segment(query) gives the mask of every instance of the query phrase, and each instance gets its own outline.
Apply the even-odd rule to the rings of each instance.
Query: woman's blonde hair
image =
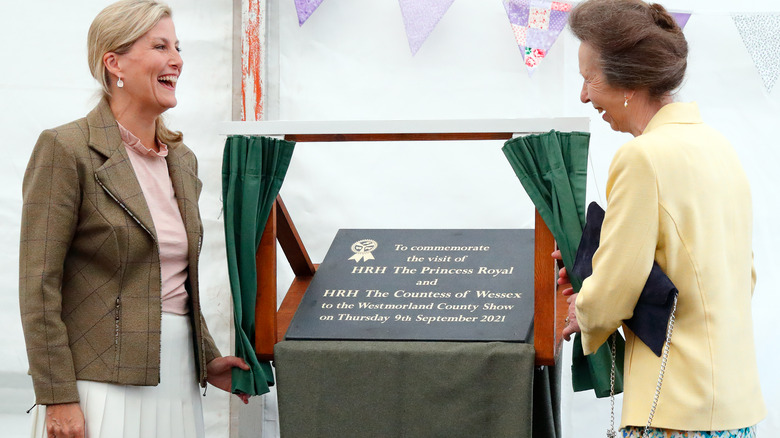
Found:
[[[124,54],[128,52],[134,43],[155,26],[163,17],[172,17],[172,12],[169,6],[164,3],[153,0],[121,0],[108,6],[97,15],[89,28],[87,45],[88,51],[88,61],[91,74],[101,84],[103,97],[110,101],[111,95],[111,77],[103,61],[103,56],[109,52]],[[156,121],[156,133],[157,139],[165,143],[179,142],[183,139],[181,132],[174,132],[166,128],[160,115]]]

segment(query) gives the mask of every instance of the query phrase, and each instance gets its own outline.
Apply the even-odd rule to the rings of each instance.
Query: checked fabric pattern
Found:
[[[154,223],[107,101],[103,100],[87,117],[42,133],[34,149],[24,177],[19,279],[20,309],[36,403],[45,405],[79,401],[76,379],[136,385],[156,385],[159,381],[161,301],[160,265]],[[197,263],[202,233],[197,201],[201,188],[194,154],[184,144],[169,145],[168,170],[188,237],[189,289],[200,380],[205,385],[205,364],[219,354],[200,314]]]

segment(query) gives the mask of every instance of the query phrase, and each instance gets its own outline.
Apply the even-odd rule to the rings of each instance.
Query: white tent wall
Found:
[[[532,78],[528,77],[500,0],[456,0],[416,55],[410,53],[397,0],[325,0],[305,25],[299,28],[292,0],[269,0],[269,48],[266,114],[271,119],[313,120],[533,118],[538,117],[591,117],[591,161],[587,199],[605,203],[606,172],[614,151],[630,137],[611,131],[590,106],[579,103],[581,81],[577,66],[577,42],[566,29]],[[531,228],[533,208],[500,151],[501,142],[474,142],[299,144],[281,193],[314,262],[320,262],[338,228]],[[0,12],[3,68],[0,72],[0,130],[7,159],[0,163],[0,214],[4,220],[0,258],[0,279],[7,293],[0,294],[0,348],[7,353],[0,365],[0,419],[6,436],[27,436],[25,411],[33,402],[18,312],[18,235],[21,207],[21,181],[30,152],[40,131],[83,116],[94,105],[97,86],[87,70],[85,43],[88,25],[107,0],[85,0],[77,3],[39,0],[31,4],[3,0]],[[669,0],[663,4],[672,9],[694,11],[685,32],[690,45],[689,72],[679,100],[697,100],[706,121],[724,133],[734,144],[751,179],[754,207],[754,247],[758,278],[754,300],[755,331],[762,387],[771,414],[759,426],[760,437],[780,436],[780,378],[774,370],[779,357],[771,331],[780,299],[770,288],[780,259],[773,249],[780,246],[773,224],[780,223],[778,177],[773,167],[779,158],[773,128],[780,119],[780,91],[766,92],[729,14],[733,12],[780,12],[774,0],[757,0],[751,5],[720,0]],[[222,353],[231,351],[230,302],[221,214],[221,159],[223,138],[217,124],[231,119],[233,0],[170,0],[186,66],[177,91],[179,105],[168,113],[169,126],[184,132],[186,142],[198,155],[204,188],[200,203],[205,232],[201,269],[204,313]],[[568,366],[564,366],[562,413],[564,437],[601,436],[609,419],[609,401],[593,399],[592,393],[571,393]],[[228,397],[211,388],[204,404],[208,437],[253,436],[247,427],[230,426]],[[248,408],[264,412],[263,437],[277,435],[273,396]],[[280,290],[285,290],[292,277],[280,255]],[[248,424],[249,409],[240,409],[240,423]],[[570,362],[568,345],[564,347],[564,365]]]

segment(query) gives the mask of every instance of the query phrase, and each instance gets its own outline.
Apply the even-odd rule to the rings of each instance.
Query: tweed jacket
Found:
[[[161,277],[159,253],[154,223],[107,101],[103,100],[87,117],[41,133],[33,152],[23,180],[23,207],[20,246],[20,307],[27,352],[37,403],[43,405],[79,401],[76,379],[132,385],[156,386],[160,381]],[[166,161],[177,201],[188,237],[188,280],[186,285],[189,295],[199,384],[206,385],[206,364],[219,354],[201,314],[198,285],[198,260],[202,239],[202,227],[197,203],[201,188],[195,155],[183,144],[170,144]]]
[[[642,134],[621,147],[616,154],[610,167],[607,189],[608,204],[600,238],[600,245],[593,259],[593,274],[585,280],[576,301],[576,314],[582,333],[583,349],[586,354],[593,352],[623,321],[630,318],[655,260],[679,290],[675,325],[658,406],[653,421],[653,427],[680,430],[726,430],[752,426],[767,415],[759,383],[751,313],[751,301],[755,280],[752,253],[752,207],[748,179],[732,146],[722,135],[702,122],[696,103],[673,103],[665,106],[654,116]],[[662,361],[624,325],[626,338],[622,425],[645,426],[648,417]]]

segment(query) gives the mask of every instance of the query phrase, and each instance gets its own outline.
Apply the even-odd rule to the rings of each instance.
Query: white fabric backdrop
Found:
[[[270,117],[293,120],[486,118],[592,116],[591,163],[587,199],[603,202],[607,169],[613,153],[629,136],[612,132],[589,105],[580,104],[576,41],[566,30],[532,78],[528,78],[500,0],[457,0],[414,58],[409,52],[397,0],[326,0],[303,27],[299,27],[292,1],[269,1],[271,30],[267,111]],[[338,228],[488,228],[532,226],[533,209],[500,150],[501,142],[459,142],[451,143],[298,144],[282,194],[314,262],[320,262]],[[0,282],[6,289],[0,296],[0,346],[7,360],[0,362],[0,422],[7,427],[4,436],[26,436],[27,424],[23,412],[33,404],[18,311],[18,235],[21,205],[21,181],[30,151],[40,131],[83,116],[94,104],[95,82],[90,78],[85,58],[86,31],[93,17],[108,1],[65,2],[38,0],[34,11],[20,2],[3,2],[1,9],[0,127],[6,158],[0,165],[0,214],[5,225],[0,232]],[[754,246],[758,277],[754,303],[754,320],[762,387],[771,414],[759,427],[759,436],[780,436],[780,378],[772,372],[779,357],[772,341],[773,316],[780,300],[770,287],[779,261],[773,249],[780,246],[773,224],[780,223],[778,177],[773,165],[779,157],[772,129],[780,118],[780,90],[767,94],[728,12],[780,11],[773,0],[757,0],[752,6],[723,1],[668,0],[667,7],[695,11],[685,30],[691,48],[688,77],[679,98],[699,102],[705,120],[723,132],[734,144],[751,179],[754,204]],[[179,105],[167,116],[171,127],[184,131],[186,143],[198,154],[204,188],[200,203],[206,231],[201,265],[205,317],[222,351],[230,351],[230,301],[225,262],[220,195],[222,142],[216,123],[231,118],[232,0],[170,0],[186,66],[177,91]],[[572,394],[565,368],[563,392],[564,437],[601,436],[607,424],[609,404],[586,393]],[[211,388],[205,402],[208,437],[228,437],[228,397]],[[262,408],[267,420],[263,436],[273,436],[276,428],[272,398]],[[285,289],[292,277],[281,256],[280,289]],[[563,362],[569,362],[567,345]]]

